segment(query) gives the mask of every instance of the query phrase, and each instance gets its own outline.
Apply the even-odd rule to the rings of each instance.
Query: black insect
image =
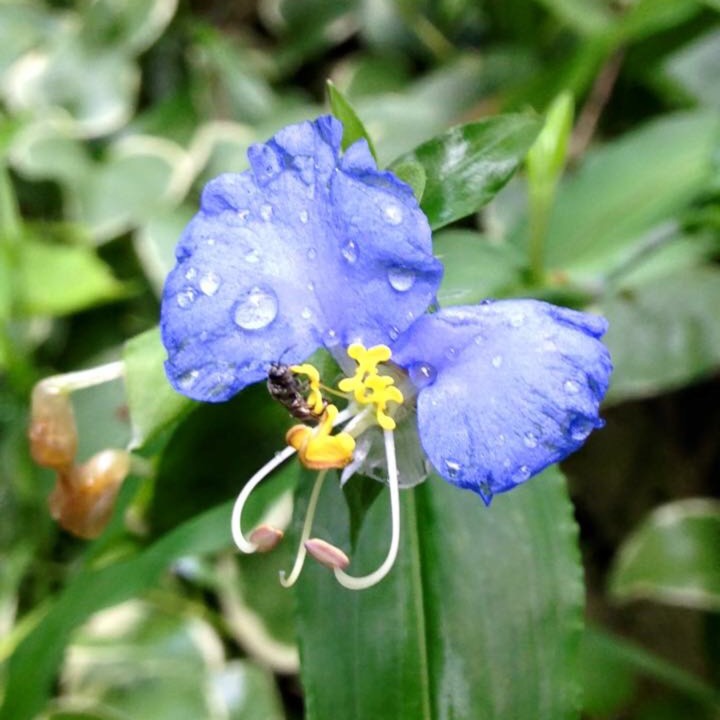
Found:
[[[322,413],[316,414],[307,402],[306,397],[308,390],[307,382],[298,377],[287,365],[275,363],[270,366],[268,373],[267,387],[271,396],[288,410],[293,417],[306,424],[318,424]],[[323,410],[327,403],[323,401]]]

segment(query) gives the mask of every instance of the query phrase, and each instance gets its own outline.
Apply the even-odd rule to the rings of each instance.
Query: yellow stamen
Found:
[[[313,428],[301,424],[292,427],[286,434],[286,442],[298,451],[298,455],[303,464],[310,469],[323,470],[333,468],[342,469],[352,460],[356,440],[347,432],[341,432],[336,435],[331,435],[333,424],[338,414],[338,408],[333,405],[328,405],[319,425]]]
[[[371,404],[375,406],[377,423],[385,430],[393,430],[396,426],[395,420],[386,412],[388,402],[401,404],[404,399],[402,392],[394,385],[395,379],[388,375],[380,375],[377,368],[378,363],[387,362],[391,356],[391,349],[384,345],[379,345],[366,349],[362,344],[352,344],[348,349],[348,355],[358,364],[354,376],[341,380],[338,386],[341,391],[352,392],[356,402],[363,405]]]
[[[312,365],[308,363],[290,366],[290,370],[294,373],[304,375],[308,378],[310,388],[307,399],[307,403],[315,414],[320,415],[323,411],[324,403],[320,387],[320,375],[318,370]]]

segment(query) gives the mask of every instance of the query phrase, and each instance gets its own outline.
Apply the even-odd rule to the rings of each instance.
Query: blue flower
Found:
[[[360,140],[341,155],[342,126],[330,116],[286,128],[266,143],[250,147],[248,171],[215,178],[203,191],[200,210],[184,232],[177,247],[177,265],[169,275],[163,292],[161,330],[168,353],[166,372],[175,389],[197,400],[224,401],[249,384],[265,379],[278,362],[309,378],[312,401],[302,412],[317,423],[297,426],[287,435],[291,447],[250,480],[239,497],[233,525],[236,541],[243,550],[267,549],[280,538],[273,528],[260,528],[248,542],[239,529],[240,509],[253,486],[296,449],[307,466],[321,468],[320,483],[327,467],[362,466],[362,458],[352,458],[356,439],[372,431],[384,438],[394,523],[391,549],[383,566],[361,583],[344,573],[347,557],[323,541],[309,539],[309,523],[303,533],[303,547],[334,568],[337,578],[349,587],[368,587],[386,574],[397,551],[397,488],[399,480],[393,437],[394,426],[417,416],[416,434],[433,467],[448,482],[477,492],[487,504],[495,493],[505,492],[576,450],[594,428],[602,427],[598,407],[608,387],[611,365],[608,352],[599,340],[607,328],[603,318],[533,300],[487,301],[476,306],[447,308],[427,315],[442,278],[442,264],[432,254],[430,228],[410,188],[390,173],[378,170],[365,142]],[[347,350],[357,365],[354,376],[339,383],[351,401],[343,413],[323,400],[315,369],[299,363],[323,346],[348,370]],[[295,410],[307,402],[291,374],[276,394],[289,395]],[[342,433],[332,436],[333,427],[345,423]]]
[[[166,370],[173,387],[192,398],[204,401],[225,401],[249,384],[266,378],[270,365],[281,360],[287,364],[299,363],[321,347],[346,347],[359,340],[369,345],[393,342],[433,301],[442,276],[442,264],[432,255],[430,228],[409,187],[389,172],[378,171],[365,141],[359,141],[340,157],[341,124],[330,116],[286,128],[265,144],[252,146],[248,153],[251,169],[241,174],[225,174],[210,182],[203,192],[200,209],[183,234],[176,250],[177,264],[167,279],[162,300],[161,331],[168,354]]]

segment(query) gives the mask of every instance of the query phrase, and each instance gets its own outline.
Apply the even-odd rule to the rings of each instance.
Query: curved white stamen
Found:
[[[294,564],[289,576],[286,578],[285,571],[280,571],[280,583],[287,588],[291,587],[297,580],[302,570],[307,553],[305,543],[309,539],[312,528],[313,521],[320,494],[327,470],[323,470],[318,475],[312,490],[305,518],[297,553]]]
[[[288,446],[278,453],[274,457],[252,476],[242,489],[237,498],[234,505],[231,518],[231,528],[233,539],[237,547],[244,553],[254,553],[258,548],[257,544],[249,541],[242,533],[241,521],[243,508],[248,498],[257,485],[269,474],[296,452],[295,448]]]
[[[103,365],[53,376],[44,379],[40,383],[47,392],[70,392],[91,387],[118,379],[124,375],[125,367],[124,361],[115,361]]]
[[[392,527],[390,548],[384,561],[373,573],[360,577],[352,577],[340,569],[334,569],[334,573],[338,582],[345,587],[352,590],[361,590],[371,587],[381,581],[387,574],[395,563],[399,547],[400,529],[399,485],[393,430],[385,430],[384,435],[388,472],[388,480],[390,496],[391,516]]]

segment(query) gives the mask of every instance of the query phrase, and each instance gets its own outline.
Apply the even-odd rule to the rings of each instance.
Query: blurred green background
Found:
[[[624,718],[642,720],[720,717],[720,107],[720,4],[715,0],[72,0],[0,2],[0,691],[2,720],[291,719],[344,717],[404,718]],[[353,107],[385,166],[454,126],[512,113],[544,116],[555,100],[566,114],[546,125],[566,154],[537,155],[498,193],[462,201],[460,176],[428,175],[428,188],[445,188],[448,204],[434,216],[435,250],[447,267],[440,303],[474,303],[485,297],[535,296],[605,314],[612,324],[607,339],[617,366],[605,412],[607,427],[563,465],[578,524],[585,582],[587,629],[580,639],[582,601],[574,533],[559,473],[485,512],[486,555],[455,538],[459,588],[481,563],[503,565],[512,554],[502,528],[542,515],[521,540],[538,551],[537,576],[508,578],[509,588],[573,612],[567,657],[543,657],[542,642],[501,617],[514,602],[488,587],[455,603],[439,590],[444,513],[457,524],[473,518],[424,489],[404,509],[419,527],[421,571],[406,557],[397,573],[421,573],[420,590],[358,602],[351,613],[320,589],[320,569],[313,568],[295,596],[278,587],[277,570],[292,563],[292,543],[269,556],[236,558],[230,549],[227,506],[245,479],[277,449],[288,421],[257,386],[223,406],[191,407],[166,388],[156,334],[160,293],[180,231],[195,211],[202,183],[222,172],[245,170],[247,148],[287,124],[328,112],[327,79],[336,87],[336,103]],[[46,509],[55,476],[31,463],[26,440],[30,392],[40,378],[122,358],[127,362],[127,379],[74,393],[81,461],[105,448],[132,445],[144,468],[126,480],[109,530],[90,544],[59,530]],[[399,602],[425,606],[430,649],[421,680],[399,676],[408,648],[398,649],[393,677],[377,677]],[[483,153],[503,155],[510,120],[482,132],[466,157],[467,176],[482,172]],[[452,668],[436,638],[482,618],[488,627]],[[270,504],[288,524],[295,471],[287,471],[249,509],[257,517]],[[337,650],[321,624],[320,613],[345,613],[354,640]],[[352,523],[359,524],[375,493],[364,484],[347,502]],[[462,705],[463,682],[483,688],[488,703]],[[536,669],[532,676],[508,675],[498,653]],[[340,533],[334,522],[346,504],[338,492],[322,531]],[[563,526],[561,559],[548,558],[554,526]],[[372,503],[359,542],[383,519]],[[560,704],[533,705],[523,683]],[[430,700],[407,704],[417,681]],[[541,630],[542,617],[529,616],[527,628]],[[298,636],[304,656],[299,678]]]

